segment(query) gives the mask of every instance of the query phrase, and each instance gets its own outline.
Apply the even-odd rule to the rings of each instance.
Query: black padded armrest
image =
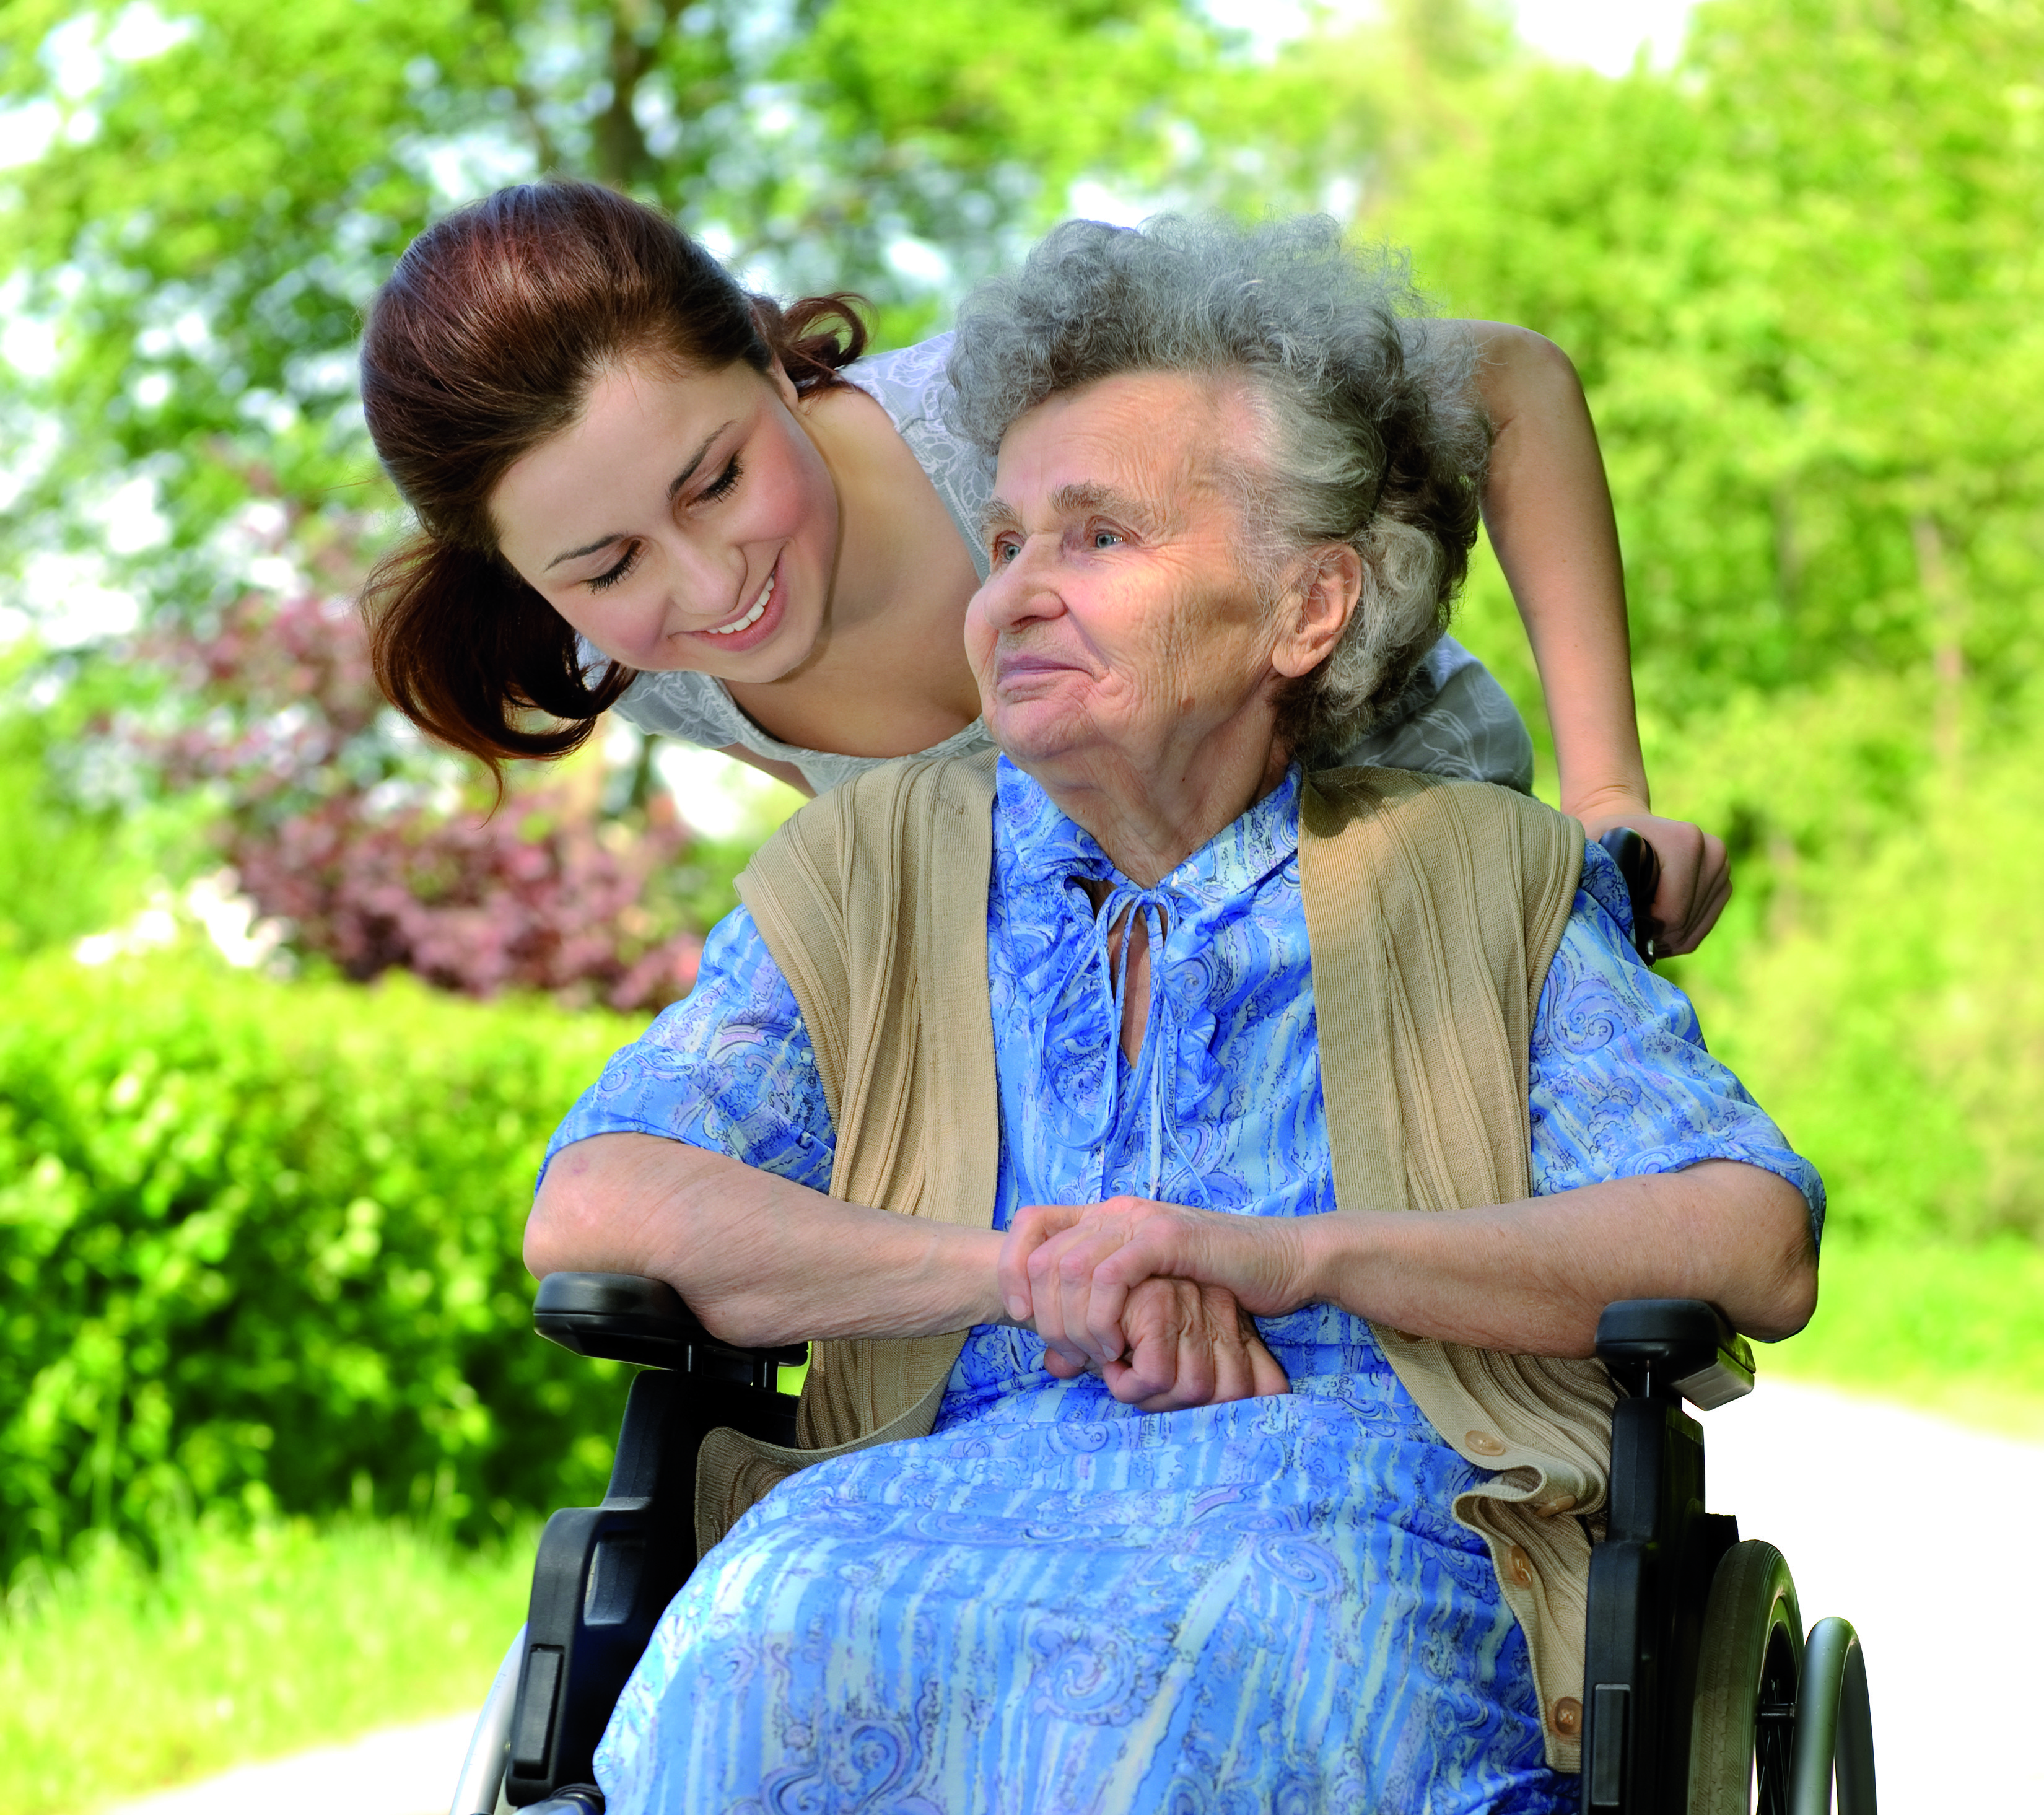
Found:
[[[534,1302],[534,1324],[538,1333],[577,1354],[690,1373],[709,1373],[722,1377],[749,1377],[806,1359],[806,1345],[797,1344],[763,1349],[742,1348],[721,1342],[705,1329],[678,1294],[662,1281],[637,1275],[566,1272],[548,1275],[541,1282]]]
[[[1614,1302],[1600,1315],[1595,1352],[1627,1390],[1635,1397],[1680,1395],[1701,1409],[1712,1409],[1752,1391],[1755,1363],[1750,1346],[1713,1305],[1696,1300],[1642,1299]]]

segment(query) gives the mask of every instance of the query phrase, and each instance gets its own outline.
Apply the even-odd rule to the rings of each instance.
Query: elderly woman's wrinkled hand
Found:
[[[1131,1321],[1136,1292],[1151,1280],[1177,1280],[1225,1290],[1246,1313],[1276,1315],[1307,1301],[1306,1260],[1298,1225],[1293,1221],[1232,1216],[1124,1196],[1093,1206],[1031,1206],[1017,1213],[1004,1243],[999,1264],[999,1288],[1011,1317],[1032,1324],[1066,1377],[1090,1366],[1105,1372],[1135,1348]]]
[[[1127,1294],[1121,1319],[1128,1339],[1125,1355],[1099,1365],[1097,1370],[1116,1399],[1147,1412],[1170,1411],[1289,1392],[1289,1380],[1282,1367],[1262,1341],[1251,1318],[1228,1290],[1178,1279],[1152,1278]],[[1058,1379],[1070,1379],[1089,1370],[1089,1363],[1047,1348],[1046,1369]]]

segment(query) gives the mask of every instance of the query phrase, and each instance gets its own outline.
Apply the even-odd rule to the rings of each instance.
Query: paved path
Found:
[[[1751,1398],[1705,1417],[1710,1503],[1739,1514],[1742,1536],[1776,1543],[1795,1573],[1805,1626],[1835,1613],[1851,1620],[1865,1647],[1873,1717],[1882,1815],[2035,1815],[2044,1809],[2044,1744],[2039,1742],[2040,1646],[2044,1644],[2044,1559],[2034,1548],[2044,1494],[2044,1445],[2010,1441],[1885,1405],[1766,1379],[1762,1350],[1761,1385]],[[1942,1538],[1921,1535],[1919,1523],[1943,1529]]]
[[[113,1815],[445,1815],[467,1748],[474,1716],[466,1714],[378,1732],[348,1745],[325,1748],[265,1763],[246,1766],[215,1778],[124,1805]]]
[[[2031,1549],[2044,1493],[2044,1446],[2005,1440],[1881,1404],[1765,1379],[1753,1398],[1707,1417],[1711,1504],[1739,1513],[1742,1535],[1775,1542],[1795,1571],[1806,1625],[1829,1613],[1843,1613],[1860,1631],[1869,1664],[1882,1815],[2032,1815],[2044,1809],[2044,1746],[2037,1737],[2043,1674],[2035,1659],[2044,1629],[2044,1555]],[[440,1815],[467,1744],[467,1717],[378,1733],[356,1744],[252,1767],[126,1807],[125,1815]],[[1941,1505],[1949,1540],[1927,1543],[1909,1528]],[[1907,1457],[1907,1486],[1881,1486],[1888,1472],[1873,1457]]]

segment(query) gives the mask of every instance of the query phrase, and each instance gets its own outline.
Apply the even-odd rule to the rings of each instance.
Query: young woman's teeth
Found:
[[[770,575],[767,582],[753,606],[740,618],[725,625],[706,630],[704,634],[719,636],[730,636],[745,630],[758,621],[764,613],[774,588],[775,579]]]

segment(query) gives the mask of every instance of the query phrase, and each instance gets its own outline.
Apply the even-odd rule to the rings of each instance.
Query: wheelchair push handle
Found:
[[[1597,842],[1615,862],[1626,885],[1632,909],[1633,941],[1639,957],[1650,966],[1656,960],[1655,940],[1659,928],[1650,911],[1660,879],[1661,862],[1652,844],[1632,828],[1620,826],[1607,832]]]

